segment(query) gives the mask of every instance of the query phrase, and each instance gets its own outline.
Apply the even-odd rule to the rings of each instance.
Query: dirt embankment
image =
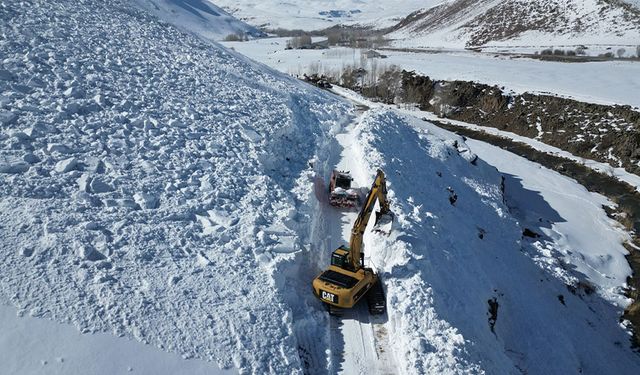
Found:
[[[421,109],[434,112],[440,116],[479,125],[496,128],[539,140],[547,144],[555,146],[579,156],[604,162],[616,167],[625,167],[629,172],[640,174],[640,112],[634,110],[629,106],[612,106],[593,104],[549,95],[519,94],[509,94],[494,86],[464,81],[435,81],[427,77],[404,71],[402,75],[402,101],[418,103]]]

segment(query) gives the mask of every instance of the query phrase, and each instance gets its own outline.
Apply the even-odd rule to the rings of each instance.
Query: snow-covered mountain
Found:
[[[396,45],[411,47],[450,47],[511,46],[594,45],[600,44],[611,45],[636,45],[640,39],[640,9],[619,0],[483,0],[479,1],[461,0],[453,0],[415,12],[394,27],[394,31],[388,35],[392,38],[399,39]]]
[[[264,35],[261,31],[235,18],[208,0],[133,0],[137,5],[155,15],[165,21],[173,24],[185,30],[192,31],[203,37],[213,40],[221,40],[231,35],[236,35],[241,38],[246,35],[255,37]]]
[[[346,25],[362,25],[380,28],[393,26],[409,14],[419,9],[433,6],[439,4],[443,0],[389,0],[385,1],[363,0],[302,0],[294,1],[272,0],[215,0],[215,3],[229,11],[233,15],[253,25],[272,29],[283,28],[287,29],[318,30],[341,24]]]

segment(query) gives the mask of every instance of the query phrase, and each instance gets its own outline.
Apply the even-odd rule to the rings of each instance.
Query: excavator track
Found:
[[[366,298],[370,314],[374,315],[378,315],[386,313],[386,300],[382,283],[378,276],[375,283],[367,293]]]

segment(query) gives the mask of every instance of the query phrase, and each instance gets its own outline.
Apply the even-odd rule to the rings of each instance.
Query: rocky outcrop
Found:
[[[507,93],[498,87],[463,81],[435,81],[429,78],[405,71],[402,78],[403,93],[401,99],[405,102],[417,102],[421,109],[434,112],[440,116],[483,126],[493,127],[535,139],[570,152],[579,156],[604,162],[616,167],[625,167],[629,172],[640,174],[640,113],[629,106],[604,105],[581,102],[575,100],[547,95],[538,95],[529,93],[519,94]]]

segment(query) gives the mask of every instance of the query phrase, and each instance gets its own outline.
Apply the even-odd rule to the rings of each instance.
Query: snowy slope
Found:
[[[230,35],[262,36],[263,33],[251,26],[243,22],[238,20],[221,9],[208,0],[133,0],[137,5],[155,15],[161,19],[177,26],[185,30],[189,30],[207,39],[214,40],[221,40]]]
[[[567,256],[573,243],[561,226],[550,227],[540,247],[522,238],[521,218],[511,212],[501,191],[501,173],[481,160],[476,161],[462,139],[384,109],[374,109],[358,118],[346,103],[216,45],[183,33],[122,1],[0,2],[0,114],[0,303],[11,303],[23,315],[71,324],[82,333],[105,332],[134,339],[186,358],[202,359],[253,374],[402,373],[638,373],[640,359],[627,348],[628,333],[616,323],[625,302],[618,287],[628,270],[615,263],[623,254],[616,245],[605,260],[585,258],[582,266],[615,270],[615,280],[589,279],[570,263],[541,267],[541,254],[563,240]],[[324,180],[335,165],[353,167],[358,186],[367,186],[379,166],[387,172],[392,206],[398,217],[398,230],[389,238],[368,234],[365,241],[367,261],[380,270],[387,286],[389,313],[387,322],[368,322],[361,316],[336,326],[309,291],[311,280],[328,262],[331,249],[347,240],[353,213],[342,214],[325,204],[324,189],[314,195],[314,181]],[[74,333],[35,323],[47,338],[34,347],[40,357],[57,360],[45,343]],[[30,322],[1,313],[0,325],[24,327]],[[589,295],[578,281],[592,281],[596,292]],[[489,300],[496,303],[497,317],[491,326]],[[161,372],[170,373],[177,360],[173,354]],[[102,335],[88,336],[86,345],[99,345]],[[65,373],[83,373],[87,366],[66,369]],[[620,232],[613,230],[609,241],[621,240]],[[10,356],[10,369],[22,364]],[[596,231],[608,229],[603,220]],[[192,363],[194,373],[203,362]]]
[[[446,1],[440,5],[413,13],[397,25],[389,36],[398,40],[396,45],[407,47],[443,47],[516,46],[592,45],[626,45],[635,46],[640,38],[640,10],[618,0],[509,0],[505,1],[491,0],[474,1],[466,0]]]
[[[628,335],[618,326],[617,317],[621,310],[595,294],[588,295],[578,283],[574,294],[565,286],[566,280],[554,273],[554,267],[539,267],[535,262],[535,244],[522,236],[522,228],[505,202],[501,189],[501,174],[481,160],[471,163],[473,156],[463,141],[419,120],[404,117],[384,109],[373,111],[361,121],[354,134],[360,147],[362,170],[372,171],[378,165],[387,171],[393,211],[397,214],[399,228],[388,238],[369,233],[365,238],[366,250],[372,264],[381,270],[386,283],[389,302],[389,334],[400,369],[407,373],[542,373],[546,374],[591,373],[635,374],[640,370],[640,358],[627,347]],[[526,194],[525,200],[510,201],[521,204],[535,198],[535,193],[509,182],[510,195]],[[544,200],[538,200],[537,210],[550,208]],[[567,275],[581,275],[577,270],[564,269]],[[492,320],[491,304],[495,304],[496,314]]]
[[[22,314],[70,323],[83,333],[106,332],[134,339],[183,356],[204,359],[252,373],[299,373],[301,366],[285,291],[272,278],[274,264],[288,260],[301,245],[294,226],[305,218],[296,214],[296,202],[290,192],[314,151],[316,139],[342,120],[346,106],[322,92],[249,61],[217,45],[201,41],[134,8],[127,1],[70,1],[4,2],[0,3],[0,93],[0,275],[0,301],[16,306]]]
[[[230,375],[238,373],[233,370],[221,370],[213,363],[202,360],[186,359],[175,353],[169,354],[157,348],[124,338],[102,333],[90,335],[81,334],[76,328],[69,324],[61,324],[43,319],[16,316],[15,309],[0,304],[0,321],[4,330],[0,338],[0,359],[3,374],[36,375],[42,374],[53,375],[85,374],[98,375],[124,374],[128,372],[143,374],[176,374],[205,375]]]
[[[389,27],[394,25],[409,14],[419,9],[432,6],[442,2],[442,0],[388,0],[384,1],[362,0],[303,0],[293,1],[271,0],[216,0],[215,3],[226,9],[235,16],[253,25],[273,29],[280,28],[291,29],[318,30],[341,24],[346,25],[366,25],[376,28]]]

